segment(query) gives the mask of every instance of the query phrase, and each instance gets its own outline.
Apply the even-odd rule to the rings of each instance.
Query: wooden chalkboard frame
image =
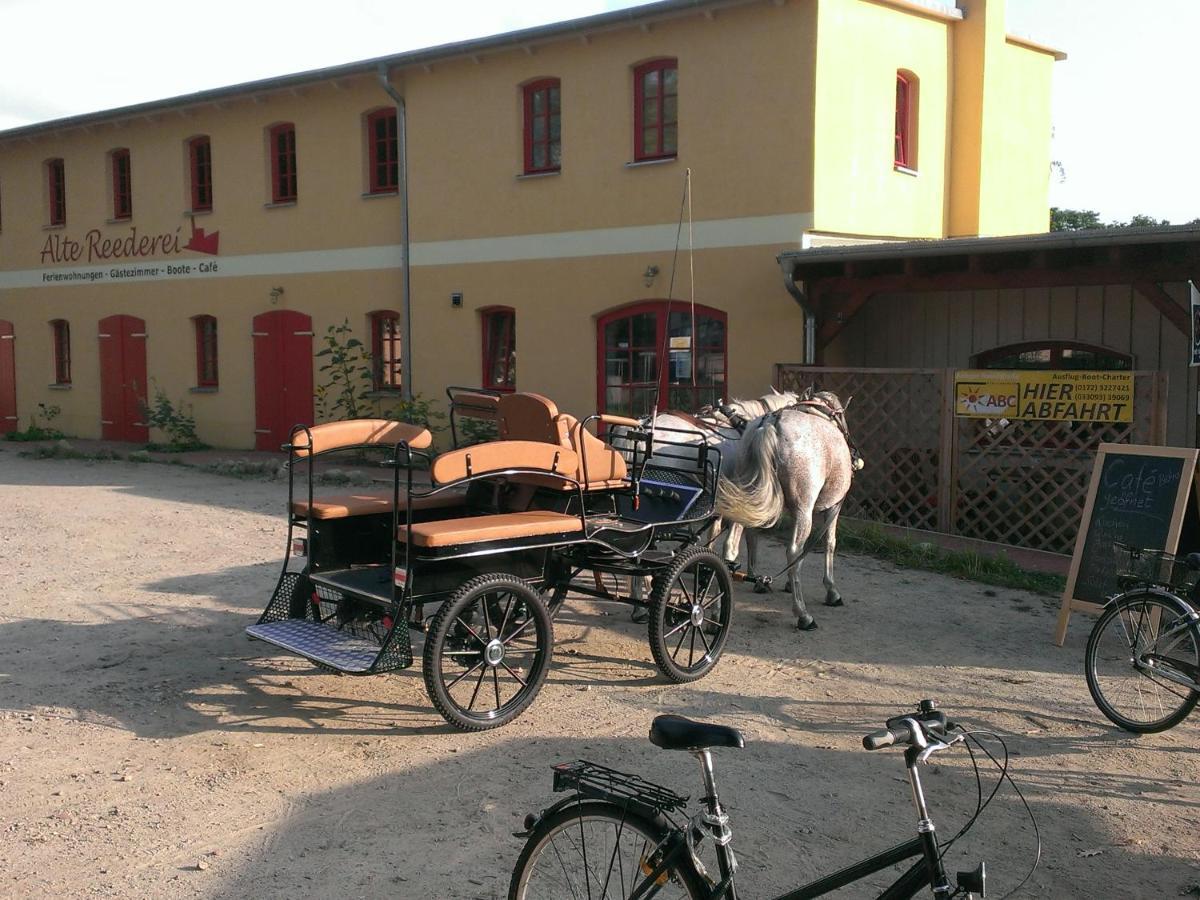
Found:
[[[1200,504],[1200,480],[1195,479],[1197,463],[1200,458],[1200,449],[1108,443],[1102,443],[1097,452],[1063,597],[1054,639],[1056,645],[1063,646],[1072,610],[1097,614],[1103,609],[1102,605],[1078,599],[1074,596],[1080,566],[1090,527],[1102,469],[1107,455],[1139,455],[1160,458],[1179,459],[1184,461],[1183,470],[1177,490],[1165,547],[1159,548],[1172,553],[1176,552],[1188,505],[1189,495],[1195,490],[1196,504]]]

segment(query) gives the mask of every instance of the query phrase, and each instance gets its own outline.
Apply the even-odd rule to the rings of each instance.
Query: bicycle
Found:
[[[527,839],[510,879],[509,900],[554,900],[560,898],[660,900],[738,900],[730,819],[721,806],[715,782],[712,749],[745,747],[743,735],[734,728],[664,714],[654,719],[648,739],[662,749],[687,751],[699,760],[705,791],[700,812],[689,819],[683,818],[688,798],[639,777],[583,760],[554,766],[554,791],[574,791],[541,813],[526,816],[525,830],[515,835]],[[867,751],[905,744],[904,756],[918,819],[916,837],[780,896],[777,900],[804,900],[819,897],[914,857],[920,857],[880,896],[881,900],[905,900],[929,886],[934,898],[985,896],[986,864],[956,875],[956,886],[950,883],[942,860],[948,848],[971,827],[1007,777],[1007,748],[1003,765],[969,733],[949,721],[932,700],[922,700],[917,711],[888,718],[884,729],[864,736],[863,745]],[[926,802],[918,767],[940,752],[971,739],[1001,770],[1001,777],[985,803],[981,781],[976,812],[952,839],[940,844]],[[710,840],[714,843],[718,871],[710,875],[700,857],[701,843]]]
[[[1169,729],[1187,717],[1200,699],[1200,617],[1195,608],[1200,598],[1200,552],[1179,556],[1159,550],[1143,549],[1117,542],[1113,548],[1119,558],[1117,583],[1127,590],[1110,598],[1089,637],[1085,657],[1085,674],[1089,690],[1100,711],[1117,726],[1135,733],[1155,733]]]

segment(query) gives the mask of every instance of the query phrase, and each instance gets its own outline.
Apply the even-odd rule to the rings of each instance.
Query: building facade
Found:
[[[776,362],[799,358],[805,316],[786,290],[774,257],[799,247],[864,240],[1037,232],[1047,229],[1050,73],[1058,52],[1005,32],[1003,0],[711,0],[670,0],[618,13],[0,132],[0,429],[24,427],[42,403],[62,409],[55,426],[77,436],[146,441],[141,405],[157,392],[191,405],[201,439],[218,446],[277,448],[293,424],[345,414],[321,395],[332,356],[320,354],[333,327],[370,349],[371,402],[381,414],[394,409],[407,391],[435,400],[450,383],[539,391],[568,411],[647,412],[657,393],[663,407],[693,407],[727,396],[757,396],[767,388]]]

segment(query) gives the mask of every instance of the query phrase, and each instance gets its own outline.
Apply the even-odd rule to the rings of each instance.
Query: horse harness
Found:
[[[845,440],[851,456],[851,474],[861,471],[865,465],[865,460],[852,440],[845,420],[844,409],[819,398],[813,397],[775,411],[767,416],[763,417],[760,428],[768,418],[778,423],[781,412],[791,409],[825,418],[837,428]]]

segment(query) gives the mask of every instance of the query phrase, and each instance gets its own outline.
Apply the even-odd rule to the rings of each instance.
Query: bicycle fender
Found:
[[[528,838],[543,820],[572,805],[581,805],[585,803],[607,803],[618,806],[622,805],[612,800],[605,800],[590,798],[583,798],[577,795],[572,795],[561,799],[538,813],[527,814],[524,821],[524,830],[512,833],[514,837],[523,838]],[[663,815],[657,814],[650,820],[653,825],[665,830],[670,828],[670,823]]]

